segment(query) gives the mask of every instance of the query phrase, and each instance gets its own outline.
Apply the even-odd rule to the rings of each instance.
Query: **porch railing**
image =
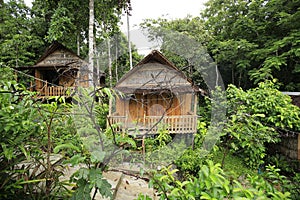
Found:
[[[49,87],[45,86],[39,90],[38,91],[41,96],[70,96],[70,95],[74,89],[74,87],[70,87],[56,86],[51,86]]]
[[[170,134],[176,134],[195,133],[197,129],[197,115],[179,115],[177,116],[146,116],[140,119],[141,120],[132,121],[126,116],[110,116],[108,120],[113,127],[116,132],[124,132],[137,131],[141,133],[141,134],[146,133],[153,134],[157,133],[158,128],[163,125],[168,130]]]

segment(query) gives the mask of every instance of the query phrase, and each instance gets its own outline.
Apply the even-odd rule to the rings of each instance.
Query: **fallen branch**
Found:
[[[141,176],[140,175],[133,172],[128,172],[130,171],[115,169],[111,169],[107,171],[119,172],[126,175],[132,176],[136,178],[141,179],[145,181],[150,181],[150,178],[145,177]]]

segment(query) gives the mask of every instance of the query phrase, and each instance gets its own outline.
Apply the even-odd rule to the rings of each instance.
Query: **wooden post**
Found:
[[[142,149],[143,153],[142,151],[143,156],[143,160],[145,163],[145,144],[144,139],[145,141],[145,137],[143,134],[142,141]]]
[[[194,113],[196,116],[197,112],[198,100],[196,93],[194,96]]]
[[[40,91],[43,86],[42,87],[42,82],[39,80],[42,79],[42,76],[39,70],[36,69],[35,72],[35,77],[38,79],[35,79],[35,83],[36,87],[35,85],[36,91],[40,92]]]
[[[33,84],[31,80],[30,85],[30,90],[32,93],[33,89]]]
[[[45,96],[49,96],[48,91],[48,82],[46,81],[45,87],[43,87],[44,92],[45,90],[44,94]]]

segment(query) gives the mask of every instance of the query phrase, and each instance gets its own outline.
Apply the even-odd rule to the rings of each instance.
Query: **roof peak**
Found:
[[[152,50],[149,54],[142,59],[136,66],[142,65],[147,63],[156,62],[161,63],[159,64],[167,65],[177,70],[179,69],[160,52],[161,51],[156,50]]]
[[[53,41],[50,46],[47,47],[45,51],[39,59],[37,60],[36,64],[42,61],[47,57],[54,52],[59,49],[63,49],[69,52],[75,56],[76,56],[81,59],[80,56],[79,56],[74,52],[65,46],[61,43],[57,41]]]

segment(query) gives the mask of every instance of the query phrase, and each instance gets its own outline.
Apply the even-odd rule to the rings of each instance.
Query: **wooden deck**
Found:
[[[146,134],[156,134],[158,129],[161,125],[165,125],[170,134],[185,134],[196,133],[197,129],[197,115],[181,115],[179,116],[146,116],[137,121],[132,122],[128,117],[124,116],[110,116],[109,119],[110,124],[116,124],[116,128],[114,130],[117,132],[127,132],[129,133],[135,131],[141,135]]]

